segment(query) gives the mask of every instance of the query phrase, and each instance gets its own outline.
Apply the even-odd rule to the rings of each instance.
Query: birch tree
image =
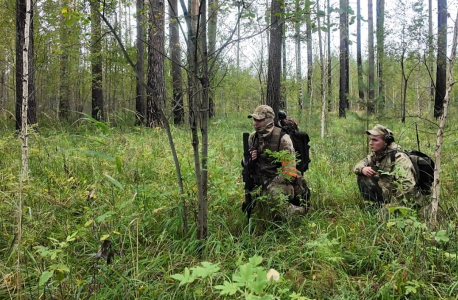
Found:
[[[33,22],[33,10],[29,11],[26,10],[26,0],[16,0],[16,66],[23,66],[24,60],[28,60],[28,68],[26,72],[28,77],[27,84],[28,103],[27,108],[27,125],[37,124],[35,95],[34,74],[34,63]],[[24,74],[24,71],[22,67],[16,67],[16,72],[15,76],[16,84],[16,103],[15,107],[16,113],[15,117],[16,130],[21,130],[22,126],[22,117],[23,115],[22,110],[23,104],[22,104],[24,92],[23,90],[24,86],[23,78]],[[28,37],[25,36],[25,28],[26,14],[30,14],[28,33]],[[28,40],[27,52],[23,51],[26,37]]]
[[[456,57],[456,50],[458,42],[458,12],[457,12],[454,29],[451,56],[449,60],[448,71],[448,79],[446,92],[444,98],[442,109],[442,113],[439,119],[439,128],[437,134],[435,156],[434,183],[433,181],[433,192],[431,208],[431,221],[434,225],[437,221],[437,214],[438,206],[440,195],[440,182],[441,160],[441,154],[443,139],[444,132],[448,113],[448,109],[450,100],[450,96],[452,88],[455,82],[453,76],[453,69]]]
[[[21,280],[22,259],[21,255],[22,231],[23,199],[24,197],[23,188],[24,184],[28,179],[28,111],[29,89],[29,50],[31,38],[31,19],[32,9],[31,0],[25,0],[24,5],[24,14],[20,15],[24,17],[24,26],[20,28],[23,29],[23,35],[24,39],[22,45],[22,55],[23,59],[22,64],[22,84],[21,131],[20,136],[22,144],[21,167],[18,207],[17,241],[18,245],[17,250],[17,283],[18,295],[21,295],[21,289],[22,285]]]

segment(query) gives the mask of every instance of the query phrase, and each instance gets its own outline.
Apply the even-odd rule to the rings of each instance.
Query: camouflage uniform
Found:
[[[365,200],[372,201],[380,205],[383,203],[389,203],[397,205],[401,204],[403,199],[418,199],[420,195],[416,187],[416,174],[415,169],[409,157],[404,152],[396,150],[401,150],[400,146],[394,143],[394,139],[384,150],[379,153],[372,153],[359,162],[354,168],[354,172],[358,176],[357,180],[359,188]],[[376,176],[370,177],[363,175],[362,171],[364,167],[370,167],[378,173]],[[391,162],[392,151],[396,151],[394,156],[395,160]],[[371,131],[365,132],[370,136]]]
[[[257,198],[255,211],[263,217],[269,216],[271,220],[282,219],[288,215],[289,201],[293,200],[294,196],[299,193],[300,186],[296,185],[297,176],[301,176],[295,168],[295,158],[286,165],[279,162],[274,162],[275,159],[265,151],[268,149],[273,152],[285,150],[289,154],[295,154],[292,140],[288,134],[281,135],[281,128],[274,126],[273,123],[264,129],[262,133],[258,132],[253,132],[249,138],[249,149],[258,151],[258,155],[254,165],[254,173],[253,177],[255,185],[259,187]],[[274,118],[273,110],[266,105],[262,105],[256,109],[254,114],[247,116],[260,119],[269,118]],[[291,165],[294,173],[293,176],[285,176],[284,172],[279,172],[280,167],[284,171]]]

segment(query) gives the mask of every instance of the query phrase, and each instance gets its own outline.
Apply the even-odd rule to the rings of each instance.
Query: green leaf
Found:
[[[91,150],[73,149],[79,151],[86,154],[97,157],[105,158],[111,161],[115,161],[115,158],[106,154]]]
[[[437,232],[434,238],[437,242],[445,242],[445,243],[449,241],[449,236],[448,238],[447,234],[445,230],[441,230]]]
[[[112,216],[113,214],[113,212],[111,211],[109,211],[100,216],[96,218],[96,220],[98,223],[102,222],[106,219]]]
[[[214,264],[207,262],[203,262],[201,263],[202,267],[199,267],[201,266],[191,268],[192,272],[193,270],[193,275],[197,277],[205,278],[215,273],[221,269],[215,264]]]
[[[253,273],[253,266],[250,264],[247,264],[240,266],[240,272],[241,282],[245,282],[245,283],[253,281],[255,278],[254,274]]]
[[[184,277],[182,274],[174,274],[170,276],[172,278],[181,282],[183,281]]]
[[[119,188],[119,189],[124,190],[124,189],[121,183],[120,184],[117,180],[106,174],[103,174],[105,177],[107,179],[114,185]]]
[[[45,284],[51,277],[52,279],[53,273],[54,275],[54,270],[50,271],[44,271],[41,275],[39,281],[39,286],[41,286]]]
[[[255,267],[256,266],[257,266],[261,263],[262,263],[263,258],[260,256],[256,256],[256,255],[252,257],[249,260],[250,264]]]
[[[109,132],[109,126],[107,124],[97,120],[88,115],[84,113],[82,113],[85,117],[86,118],[81,118],[81,120],[85,120],[90,122],[94,124],[97,127],[103,130],[104,132],[108,134]]]
[[[191,274],[189,269],[186,266],[184,274],[184,278],[182,282],[181,281],[180,286],[184,284],[191,283],[194,281],[195,277]]]
[[[76,238],[76,234],[77,236],[78,231],[75,232],[69,236],[67,236],[66,241],[69,242],[74,241]]]
[[[232,283],[227,281],[225,281],[223,285],[219,285],[215,286],[215,289],[220,290],[221,290],[220,294],[223,295],[233,295],[237,293],[237,292],[241,290],[239,288],[240,284],[236,283]]]

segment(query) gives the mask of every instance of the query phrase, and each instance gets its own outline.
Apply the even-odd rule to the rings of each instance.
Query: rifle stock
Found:
[[[252,176],[251,171],[252,173],[252,161],[249,146],[249,133],[245,132],[243,135],[243,148],[244,152],[243,167],[244,167],[243,172],[243,180],[245,184],[244,188],[245,194],[245,199],[242,205],[242,211],[247,214],[248,221],[250,219],[252,211],[254,204],[251,193],[254,187]]]

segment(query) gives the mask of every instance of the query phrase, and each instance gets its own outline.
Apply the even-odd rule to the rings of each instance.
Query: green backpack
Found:
[[[401,151],[408,155],[411,160],[416,172],[416,185],[421,194],[425,195],[429,195],[433,192],[431,190],[434,179],[434,175],[435,163],[431,157],[424,153],[420,151],[416,150],[404,151],[400,150],[396,150],[391,152],[391,161],[395,161],[395,155],[397,151]]]

